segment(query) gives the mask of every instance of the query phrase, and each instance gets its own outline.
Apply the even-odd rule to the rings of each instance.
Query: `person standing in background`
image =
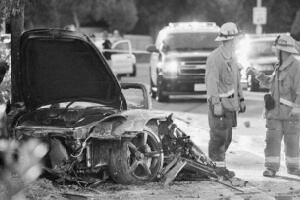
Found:
[[[236,127],[237,123],[236,114],[237,111],[245,113],[246,107],[240,82],[239,66],[235,57],[235,48],[240,34],[235,23],[229,22],[221,26],[219,35],[215,40],[223,43],[210,54],[207,60],[206,73],[206,82],[209,108],[208,115],[210,130],[209,153],[210,159],[216,163],[217,173],[224,175],[229,178],[236,176],[234,172],[226,169],[225,154],[231,143],[232,137],[232,127]]]

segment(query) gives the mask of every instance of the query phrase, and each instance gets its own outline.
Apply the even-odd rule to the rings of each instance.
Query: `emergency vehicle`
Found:
[[[205,77],[206,60],[208,56],[219,44],[215,39],[219,32],[219,27],[213,22],[182,22],[178,23],[171,23],[160,31],[159,32],[155,44],[148,46],[147,51],[151,52],[150,65],[150,82],[152,93],[152,97],[161,102],[168,101],[170,95],[181,95],[202,94],[206,94]]]

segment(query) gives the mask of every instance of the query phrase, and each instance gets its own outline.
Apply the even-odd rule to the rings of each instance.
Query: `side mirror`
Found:
[[[140,83],[120,83],[121,85],[122,91],[127,103],[127,107],[130,109],[151,109],[151,100],[149,94],[150,94],[149,90],[150,91],[144,84]]]
[[[155,45],[151,44],[152,45],[148,45],[146,49],[148,52],[152,53],[156,52],[154,53],[159,53],[159,51],[156,47]]]

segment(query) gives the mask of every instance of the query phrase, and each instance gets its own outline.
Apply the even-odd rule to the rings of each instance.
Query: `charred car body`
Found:
[[[26,32],[21,36],[21,66],[17,76],[16,84],[12,86],[12,90],[17,92],[20,96],[12,104],[12,109],[9,115],[13,119],[10,126],[14,137],[21,141],[34,137],[48,144],[49,151],[45,159],[46,170],[60,178],[90,182],[94,180],[105,180],[109,176],[119,183],[128,184],[154,180],[158,177],[164,166],[179,153],[200,161],[207,165],[213,166],[212,162],[206,162],[206,158],[201,156],[202,152],[196,148],[184,133],[178,131],[170,117],[158,112],[145,110],[149,107],[148,92],[141,84],[129,83],[120,86],[102,55],[87,37],[78,33],[64,30],[43,29]],[[123,89],[141,90],[142,98],[139,105],[135,107],[125,100]],[[143,108],[141,109],[128,109],[129,105],[133,108]]]

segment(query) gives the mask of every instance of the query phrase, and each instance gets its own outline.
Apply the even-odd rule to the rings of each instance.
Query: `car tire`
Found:
[[[169,95],[162,94],[164,93],[163,88],[163,78],[159,76],[158,79],[157,84],[156,99],[159,102],[168,102],[169,100]]]
[[[259,89],[259,84],[256,80],[255,82],[255,77],[252,75],[248,75],[247,78],[247,82],[248,90],[251,91],[258,91]]]
[[[157,90],[156,100],[159,102],[168,102],[169,100],[169,96],[168,95],[164,95],[162,90],[159,88]]]
[[[164,158],[161,143],[157,135],[150,129],[146,129],[142,133],[138,134],[135,138],[122,141],[119,148],[114,148],[112,151],[110,163],[109,168],[110,174],[113,180],[118,183],[123,184],[135,184],[153,181],[156,179],[163,166],[163,162]]]
[[[135,77],[137,74],[137,69],[136,64],[133,64],[133,71],[130,75],[130,77]]]

